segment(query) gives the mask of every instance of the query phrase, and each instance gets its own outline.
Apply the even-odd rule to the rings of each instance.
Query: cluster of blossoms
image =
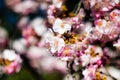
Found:
[[[48,16],[47,15],[49,25],[48,26],[51,33],[46,38],[46,44],[52,55],[57,57],[58,58],[67,62],[68,66],[67,66],[70,73],[73,74],[79,71],[80,70],[79,74],[83,75],[84,76],[80,78],[86,80],[114,80],[114,77],[107,75],[109,74],[100,70],[101,68],[105,68],[105,67],[109,62],[110,57],[109,53],[110,52],[105,49],[109,48],[109,45],[107,48],[107,43],[112,42],[112,43],[112,47],[116,47],[119,51],[120,50],[120,46],[119,44],[120,40],[117,41],[119,42],[113,42],[114,41],[119,38],[120,30],[120,1],[118,0],[80,0],[76,0],[77,4],[75,6],[72,11],[68,8],[73,5],[75,4],[68,5],[66,4],[71,2],[73,1],[65,0],[55,0],[49,7],[47,12]]]
[[[120,72],[118,72],[110,67],[108,69],[107,66],[111,63],[110,59],[114,61],[113,57],[114,58],[115,58],[120,55],[120,35],[119,37],[120,31],[120,0],[13,0],[13,2],[10,1],[12,0],[5,0],[5,3],[8,8],[16,13],[20,15],[20,20],[16,23],[17,29],[19,29],[21,33],[22,37],[16,40],[12,39],[9,40],[6,32],[1,28],[0,29],[0,52],[1,50],[0,59],[0,68],[1,74],[5,73],[7,74],[11,74],[20,70],[22,62],[22,60],[19,55],[21,55],[27,58],[31,66],[36,69],[39,73],[48,72],[58,71],[65,74],[68,69],[69,74],[65,77],[65,80],[116,80],[120,80]],[[111,73],[111,69],[118,73],[117,78],[115,74]],[[5,50],[6,46],[12,48],[12,50],[6,49]],[[116,62],[117,65],[120,62]],[[38,16],[39,14],[43,17]],[[111,50],[114,49],[116,50]]]

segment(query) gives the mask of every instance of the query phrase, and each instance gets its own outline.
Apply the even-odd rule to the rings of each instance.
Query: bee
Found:
[[[77,14],[80,9],[81,5],[81,0],[64,0],[66,1],[62,4],[61,9],[61,11],[57,11],[57,17],[63,18],[68,17],[73,17]]]
[[[71,44],[75,43],[76,39],[76,35],[67,33],[64,33],[63,36],[63,38],[66,44]]]

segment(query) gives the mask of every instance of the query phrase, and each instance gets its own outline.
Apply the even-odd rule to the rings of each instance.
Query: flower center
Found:
[[[6,59],[0,58],[0,65],[6,66],[10,64],[11,64],[12,61],[10,61]]]
[[[61,27],[62,28],[64,28],[64,24],[62,22]]]
[[[54,46],[58,46],[58,41],[57,39],[54,43]]]

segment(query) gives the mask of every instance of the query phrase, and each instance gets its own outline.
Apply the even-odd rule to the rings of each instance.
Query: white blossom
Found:
[[[90,54],[84,54],[79,58],[81,58],[82,64],[82,66],[85,66],[89,64],[90,62],[91,57]]]
[[[62,48],[63,47],[65,46],[64,40],[61,38],[55,37],[51,37],[48,42],[49,43],[51,48],[50,47],[51,52],[55,53],[57,50],[59,52]]]
[[[52,0],[53,4],[58,8],[60,8],[62,5],[63,1],[61,0]]]
[[[3,54],[3,58],[11,61],[15,60],[17,56],[15,52],[16,51],[5,49],[7,50],[4,50]]]
[[[54,23],[53,25],[53,29],[54,31],[60,33],[58,34],[62,34],[67,31],[71,30],[71,25],[69,24],[64,23],[61,19],[57,18]]]
[[[38,35],[40,36],[44,34],[46,31],[47,30],[43,19],[41,18],[37,18],[33,20],[31,24],[31,25],[37,34]]]

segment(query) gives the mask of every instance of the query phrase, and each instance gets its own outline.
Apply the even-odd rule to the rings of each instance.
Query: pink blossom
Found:
[[[5,64],[4,71],[7,75],[8,74],[12,74],[16,72],[20,72],[18,71],[20,70],[22,61],[19,55],[18,55],[12,50],[5,50],[3,53],[3,57],[5,60],[9,60],[10,62],[10,64],[6,65]],[[9,56],[10,55],[12,56]]]

